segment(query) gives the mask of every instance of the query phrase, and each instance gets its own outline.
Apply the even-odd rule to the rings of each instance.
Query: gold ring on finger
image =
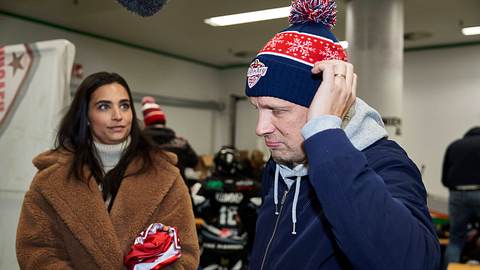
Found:
[[[345,79],[346,79],[346,75],[338,73],[333,76],[337,77],[341,77]]]

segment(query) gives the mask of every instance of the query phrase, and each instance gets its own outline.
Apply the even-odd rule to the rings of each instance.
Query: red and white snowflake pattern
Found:
[[[267,43],[264,47],[264,49],[268,47],[270,47],[272,48],[284,43],[283,36],[284,35],[276,34],[271,40],[267,42]]]
[[[340,53],[337,48],[335,48],[331,46],[325,46],[325,49],[319,52],[319,53],[323,55],[325,59],[341,59],[341,57]]]
[[[303,40],[300,38],[295,38],[294,37],[293,42],[288,40],[287,45],[291,46],[287,49],[287,51],[295,54],[295,53],[299,53],[303,56],[309,56],[312,52],[312,54],[316,52],[316,50],[312,45],[312,41],[308,40]]]
[[[339,43],[335,43],[328,39],[318,36],[298,32],[288,31],[287,32],[277,33],[264,47],[258,54],[271,54],[288,58],[312,66],[317,61],[337,59],[346,61],[347,59],[345,52]]]

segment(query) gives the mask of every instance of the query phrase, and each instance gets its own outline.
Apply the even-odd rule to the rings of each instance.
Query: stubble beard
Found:
[[[274,150],[270,150],[271,156],[274,161],[279,164],[287,166],[291,168],[292,168],[299,164],[303,164],[306,163],[306,158],[305,154],[296,153],[296,154],[292,153],[290,156],[289,153],[274,152],[276,151]]]

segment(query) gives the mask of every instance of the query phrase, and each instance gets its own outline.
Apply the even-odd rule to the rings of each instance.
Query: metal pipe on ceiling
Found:
[[[204,109],[218,111],[223,111],[225,108],[225,103],[211,100],[198,100],[166,96],[153,94],[149,94],[137,92],[132,92],[132,97],[134,102],[141,103],[141,101],[144,96],[150,96],[154,97],[157,103],[161,105],[165,105],[169,106],[189,108],[200,109]],[[71,95],[74,96],[77,86],[71,84]]]
[[[182,98],[151,94],[148,94],[136,92],[132,94],[134,102],[141,102],[142,97],[146,96],[150,96],[154,97],[157,103],[161,105],[189,108],[201,109],[205,109],[219,111],[223,111],[225,108],[225,103],[211,100],[198,100]]]

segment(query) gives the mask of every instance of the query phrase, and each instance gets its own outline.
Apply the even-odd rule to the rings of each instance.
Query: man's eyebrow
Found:
[[[250,102],[251,105],[256,108],[261,108],[273,110],[287,110],[291,108],[292,107],[288,105],[284,105],[266,104],[256,103]]]
[[[266,105],[262,107],[272,110],[287,110],[291,108],[288,106],[280,106],[270,105]]]

